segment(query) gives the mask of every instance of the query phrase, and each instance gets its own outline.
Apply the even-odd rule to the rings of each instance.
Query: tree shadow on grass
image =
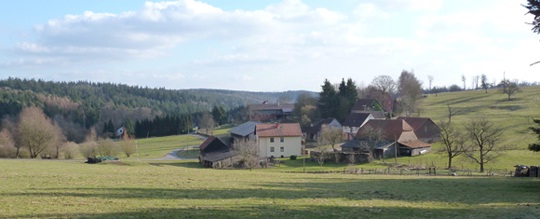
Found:
[[[400,206],[401,207],[389,206],[330,206],[308,205],[296,205],[294,206],[271,203],[263,205],[235,206],[226,205],[218,206],[178,206],[147,208],[117,212],[88,214],[87,213],[75,214],[52,213],[50,214],[36,214],[18,215],[18,217],[31,218],[115,218],[390,218],[462,218],[466,217],[483,218],[534,218],[539,214],[538,206],[517,206],[511,209],[505,208],[498,208],[495,206],[483,206],[475,208],[453,208],[449,207],[433,208],[424,208]]]
[[[191,199],[195,200],[206,199],[246,199],[250,198],[259,199],[332,199],[336,198],[355,201],[364,200],[384,200],[422,202],[434,202],[465,203],[475,205],[494,203],[539,203],[538,196],[540,192],[540,182],[536,180],[530,180],[518,178],[483,177],[475,178],[463,178],[441,177],[435,178],[413,177],[402,179],[341,179],[343,178],[312,180],[308,182],[276,183],[246,184],[246,188],[212,188],[204,187],[204,182],[187,177],[177,180],[177,188],[91,188],[35,188],[23,191],[1,193],[0,196],[43,197],[74,197],[112,199]]]
[[[157,166],[170,166],[177,167],[192,168],[201,169],[203,168],[197,160],[188,160],[190,161],[174,162],[151,162],[147,163],[150,165]]]

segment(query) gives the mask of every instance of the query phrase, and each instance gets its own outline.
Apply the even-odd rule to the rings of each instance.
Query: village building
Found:
[[[273,157],[283,157],[298,156],[302,154],[303,145],[302,144],[302,132],[299,123],[276,123],[274,124],[257,124],[256,127],[255,133],[257,137],[257,143],[259,150],[259,156],[268,158]]]
[[[238,160],[238,152],[234,151],[232,147],[224,141],[217,137],[213,136],[209,136],[199,147],[200,150],[199,161],[203,167],[214,168],[223,168],[232,167]]]
[[[265,102],[262,104],[256,104],[248,105],[249,117],[250,121],[265,122],[269,122],[282,121],[288,119],[292,115],[294,108],[294,104],[270,104]]]
[[[255,126],[260,123],[258,122],[248,121],[231,129],[228,131],[233,139],[233,143],[235,141],[246,141],[244,140],[252,141],[256,141],[255,128]]]
[[[352,152],[369,150],[370,146],[374,148],[373,154],[375,158],[386,158],[398,156],[415,156],[427,153],[431,150],[431,144],[421,141],[416,135],[412,126],[402,119],[395,119],[393,120],[370,120],[359,129],[355,137],[355,143],[347,143],[342,145],[342,150],[345,152]]]
[[[430,118],[418,117],[398,117],[398,119],[402,119],[404,120],[413,127],[414,131],[417,136],[419,140],[426,142],[431,143],[438,141],[441,139],[440,130],[438,126]]]
[[[376,119],[376,117],[371,113],[365,112],[363,113],[350,113],[345,120],[342,125],[342,130],[344,138],[348,140],[352,140],[360,128],[361,127],[368,121],[372,119]]]
[[[337,128],[341,130],[342,126],[336,119],[332,118],[327,118],[329,119],[325,119],[321,120],[313,125],[309,127],[304,131],[306,140],[319,141],[321,140],[322,136],[322,132],[325,127],[332,128]]]

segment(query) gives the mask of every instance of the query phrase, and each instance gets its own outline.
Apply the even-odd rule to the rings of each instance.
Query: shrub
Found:
[[[297,156],[295,155],[291,155],[290,158],[290,160],[296,160],[297,158]]]
[[[120,151],[116,143],[114,142],[110,139],[107,139],[103,140],[99,140],[97,143],[97,154],[101,156],[111,156],[113,157],[118,155]]]
[[[91,142],[86,142],[80,145],[79,146],[79,151],[83,157],[87,158],[90,157],[96,157],[98,153],[97,147],[98,147],[97,143],[94,141],[89,141]]]
[[[16,156],[16,150],[17,150],[14,146],[8,145],[0,145],[0,158],[15,158]]]
[[[61,152],[63,153],[64,159],[72,159],[74,158],[76,153],[77,153],[78,148],[79,148],[77,144],[73,142],[67,142],[62,148]]]

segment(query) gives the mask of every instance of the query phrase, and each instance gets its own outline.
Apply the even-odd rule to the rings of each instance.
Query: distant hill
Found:
[[[460,124],[464,124],[472,118],[480,116],[487,116],[488,118],[504,128],[505,132],[504,138],[502,143],[509,146],[514,146],[520,149],[526,149],[528,144],[537,140],[535,136],[529,131],[528,127],[533,125],[532,118],[540,118],[540,86],[530,86],[526,87],[521,87],[522,92],[516,93],[509,101],[506,95],[501,93],[496,89],[489,89],[487,94],[484,90],[451,92],[435,94],[431,94],[422,100],[420,116],[432,118],[435,122],[448,119],[448,106],[458,109],[459,113],[451,118],[453,123]]]
[[[152,88],[109,83],[96,83],[83,81],[75,82],[58,82],[28,79],[9,78],[0,81],[0,117],[10,116],[15,117],[26,106],[38,106],[44,109],[45,113],[59,123],[66,129],[75,130],[80,126],[86,129],[95,126],[99,131],[105,122],[111,120],[116,127],[129,120],[134,122],[140,119],[150,119],[156,116],[191,114],[195,115],[209,111],[215,106],[221,106],[227,111],[237,111],[248,104],[260,103],[264,101],[273,102],[294,102],[298,95],[307,92],[317,96],[317,93],[306,91],[258,92],[206,89],[196,89],[174,90],[162,88]]]

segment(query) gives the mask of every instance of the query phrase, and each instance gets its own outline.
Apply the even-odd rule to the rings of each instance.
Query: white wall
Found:
[[[284,142],[280,142],[280,137],[274,137],[274,142],[270,142],[270,137],[259,137],[258,141],[259,149],[259,153],[261,157],[272,157],[270,156],[279,157],[283,156],[285,157],[289,157],[292,155],[296,155],[300,157],[302,148],[301,141],[301,137],[300,136],[296,137],[284,137]],[[274,152],[270,152],[272,147],[274,147]],[[282,153],[280,149],[282,146],[284,150]]]

